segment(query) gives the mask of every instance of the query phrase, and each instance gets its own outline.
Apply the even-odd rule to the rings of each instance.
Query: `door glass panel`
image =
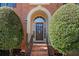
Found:
[[[36,40],[43,40],[43,23],[36,23]]]

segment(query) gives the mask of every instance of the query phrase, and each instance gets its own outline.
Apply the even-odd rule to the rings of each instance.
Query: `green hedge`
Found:
[[[20,46],[23,34],[21,21],[20,20],[19,18],[13,10],[7,7],[1,7],[0,10],[0,49],[7,50],[7,49],[11,49],[20,48]]]
[[[51,42],[52,47],[53,47],[59,51],[60,52],[67,55],[77,55],[75,54],[79,55],[79,6],[74,4],[66,4],[62,6],[53,14],[51,21],[49,23],[49,38]]]

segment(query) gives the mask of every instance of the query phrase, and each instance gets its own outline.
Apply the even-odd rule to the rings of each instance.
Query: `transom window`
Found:
[[[43,18],[39,17],[41,18],[37,18],[33,21],[36,22],[45,22]]]

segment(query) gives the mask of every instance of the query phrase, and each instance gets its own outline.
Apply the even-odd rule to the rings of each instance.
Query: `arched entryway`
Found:
[[[46,40],[48,37],[47,38],[48,32],[48,23],[51,17],[50,12],[45,8],[41,6],[40,6],[33,8],[29,13],[27,17],[27,28],[28,38],[28,42],[30,42],[30,39],[33,34],[33,42],[46,42]]]

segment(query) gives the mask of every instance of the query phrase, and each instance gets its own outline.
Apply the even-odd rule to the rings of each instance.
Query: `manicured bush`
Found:
[[[2,50],[6,50],[11,49],[20,48],[20,46],[23,34],[21,21],[20,20],[19,18],[13,10],[7,7],[1,7],[0,10],[0,49]]]
[[[53,14],[52,18],[49,23],[49,37],[52,47],[54,47],[56,49],[60,52],[66,55],[79,55],[79,6],[74,4],[66,4],[62,6]]]

